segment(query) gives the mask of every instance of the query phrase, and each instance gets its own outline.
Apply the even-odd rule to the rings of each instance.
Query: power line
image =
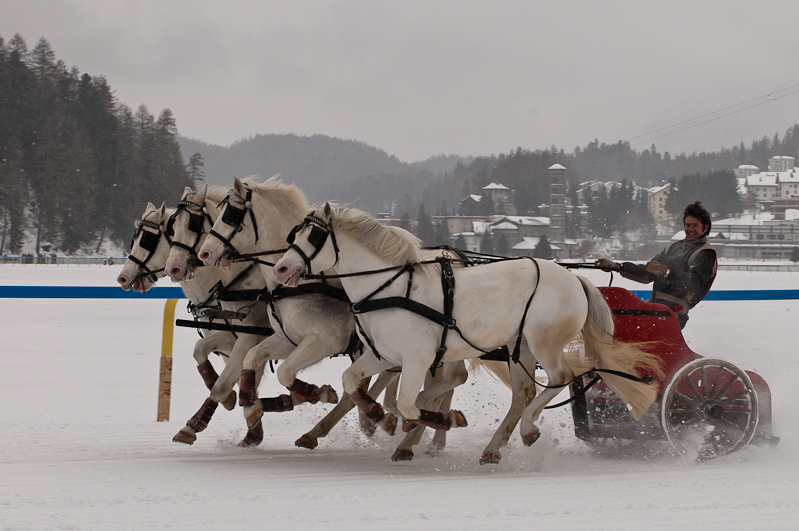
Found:
[[[775,101],[784,97],[799,93],[799,83],[764,95],[702,115],[639,135],[633,136],[626,141],[629,142],[637,138],[645,137],[663,131],[667,131],[680,126],[685,125],[685,126],[648,139],[633,143],[631,143],[631,147],[652,142],[658,139],[701,125],[739,113],[761,105]],[[697,120],[713,116],[713,117],[703,121],[695,123]],[[736,108],[745,105],[747,106],[737,110]],[[736,109],[730,112],[724,112],[730,109]],[[787,91],[791,91],[784,94],[779,94]],[[723,112],[726,114],[717,115]],[[768,98],[762,102],[763,98]]]

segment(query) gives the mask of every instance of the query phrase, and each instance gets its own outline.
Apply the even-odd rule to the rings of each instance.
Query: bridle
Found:
[[[312,274],[311,262],[322,250],[329,236],[333,244],[335,253],[335,260],[334,265],[338,262],[339,254],[339,250],[334,232],[325,221],[309,213],[304,219],[304,221],[293,228],[287,237],[287,241],[289,244],[289,250],[293,249],[298,253],[305,263],[307,269],[305,274],[309,275]],[[294,243],[296,234],[303,230],[307,226],[311,226],[311,231],[307,239],[308,243],[313,247],[313,253],[309,256],[299,247]]]
[[[150,270],[147,264],[153,256],[158,246],[163,235],[171,245],[171,240],[169,235],[165,234],[160,224],[143,219],[137,222],[136,230],[131,241],[131,251],[133,248],[138,237],[139,239],[139,246],[149,252],[144,260],[140,260],[130,253],[127,259],[137,264],[139,268],[140,272],[136,275],[136,279],[152,277],[153,282],[157,281],[157,274],[164,271],[164,269]],[[155,233],[144,230],[144,226],[158,231]]]
[[[175,211],[170,217],[167,222],[165,232],[168,237],[171,237],[170,246],[181,248],[189,253],[191,266],[200,266],[204,264],[199,260],[196,250],[202,237],[205,233],[204,226],[206,220],[213,226],[213,221],[210,217],[206,206],[184,199],[179,202]],[[175,239],[174,225],[181,211],[187,212],[189,216],[188,231],[195,234],[194,244],[188,245],[176,240]]]
[[[227,238],[212,229],[211,229],[208,234],[220,240],[224,245],[228,254],[236,256],[238,253],[231,241],[235,236],[239,232],[243,229],[243,224],[245,216],[249,212],[255,235],[255,242],[259,239],[258,229],[251,203],[252,191],[248,186],[247,191],[243,201],[245,208],[239,208],[234,206],[230,201],[230,194],[219,204],[219,208],[222,209],[221,221],[234,228]]]

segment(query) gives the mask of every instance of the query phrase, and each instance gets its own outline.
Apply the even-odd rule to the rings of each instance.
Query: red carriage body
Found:
[[[661,358],[665,376],[659,380],[657,401],[641,419],[634,421],[623,402],[600,381],[589,388],[593,375],[587,375],[572,384],[572,409],[577,437],[585,440],[653,438],[670,440],[680,451],[687,451],[693,447],[699,449],[700,457],[713,457],[737,450],[750,442],[778,442],[771,432],[771,393],[765,381],[756,373],[742,370],[723,360],[704,358],[690,349],[685,342],[675,314],[666,306],[643,301],[626,289],[615,287],[599,287],[601,292],[612,310],[615,324],[614,339],[640,344],[640,348]]]

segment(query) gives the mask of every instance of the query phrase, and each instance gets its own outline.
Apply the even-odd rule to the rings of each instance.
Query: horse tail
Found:
[[[488,360],[482,360],[478,358],[467,359],[469,366],[469,373],[476,374],[482,371],[487,371],[494,379],[498,380],[511,389],[512,385],[510,373],[507,362]]]
[[[601,293],[590,281],[579,275],[575,275],[580,280],[588,301],[588,315],[581,333],[584,340],[586,358],[597,369],[607,369],[633,375],[637,375],[639,369],[662,379],[664,374],[661,367],[661,360],[656,356],[640,349],[641,343],[625,343],[613,339],[614,325],[611,311]],[[631,407],[630,413],[636,420],[644,414],[656,398],[657,383],[646,384],[608,373],[599,373],[610,389],[623,401]]]

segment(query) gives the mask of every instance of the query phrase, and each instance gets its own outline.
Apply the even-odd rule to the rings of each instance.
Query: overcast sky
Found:
[[[41,36],[49,41],[59,59],[87,74],[105,76],[121,102],[134,109],[144,103],[153,114],[170,107],[182,135],[222,146],[259,133],[321,134],[365,142],[410,163],[438,154],[483,155],[506,153],[516,148],[542,149],[554,146],[570,151],[595,139],[608,144],[627,139],[639,150],[650,146],[651,139],[667,132],[642,135],[723,109],[731,116],[710,115],[696,122],[711,121],[653,141],[660,150],[674,153],[713,150],[780,134],[799,121],[799,2],[758,0],[579,1],[399,1],[129,0],[0,0],[0,35],[7,41],[18,32],[32,49]]]

